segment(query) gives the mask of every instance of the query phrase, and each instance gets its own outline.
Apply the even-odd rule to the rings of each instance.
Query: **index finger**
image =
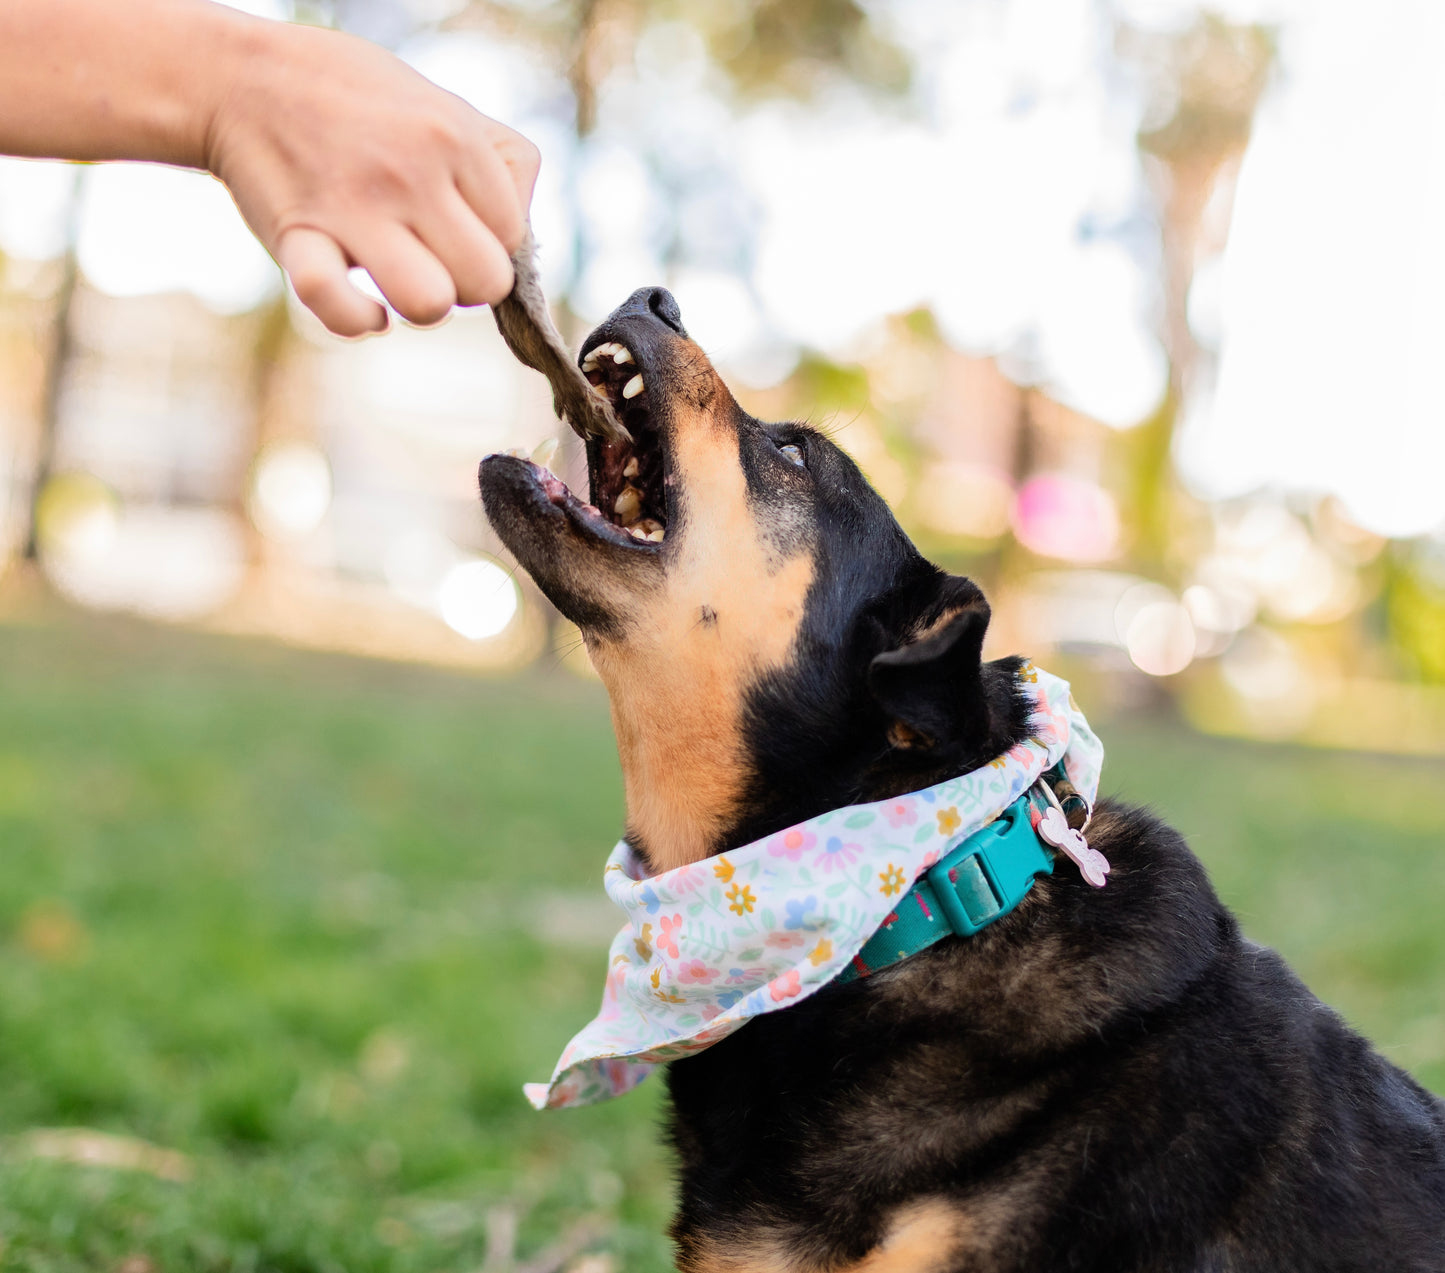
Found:
[[[540,162],[540,155],[535,146],[522,135],[484,118],[484,127],[477,132],[475,144],[468,149],[466,162],[458,165],[456,184],[466,202],[510,253],[519,247],[526,233],[528,212]]]

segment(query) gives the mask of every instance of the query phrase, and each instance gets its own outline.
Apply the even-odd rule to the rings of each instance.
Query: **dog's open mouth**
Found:
[[[608,528],[623,532],[634,544],[652,547],[664,542],[668,523],[668,478],[665,454],[659,429],[652,417],[644,372],[627,346],[608,340],[585,351],[580,366],[596,392],[606,395],[634,439],[629,443],[595,438],[588,440],[587,453],[592,505]]]
[[[672,309],[660,315],[648,309],[643,313],[620,311],[588,338],[578,362],[591,391],[606,399],[629,436],[616,439],[594,433],[585,442],[589,491],[576,493],[538,457],[529,460],[520,452],[486,458],[479,477],[489,516],[507,544],[531,570],[545,569],[539,553],[554,554],[570,540],[635,560],[670,555],[669,534],[681,530],[679,490],[675,485],[671,454],[673,362],[681,356],[677,339],[686,337]]]

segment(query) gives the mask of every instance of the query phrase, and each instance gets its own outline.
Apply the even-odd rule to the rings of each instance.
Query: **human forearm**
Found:
[[[268,35],[269,24],[202,0],[0,0],[0,153],[85,160],[140,159],[196,167],[207,165],[208,135],[218,107],[239,68]]]
[[[0,153],[56,158],[146,160],[208,169],[226,184],[248,224],[290,277],[298,295],[332,330],[348,336],[386,328],[386,312],[348,283],[348,267],[364,267],[401,315],[420,324],[439,320],[455,305],[497,302],[512,289],[510,253],[522,240],[539,157],[531,142],[434,85],[387,52],[345,33],[252,18],[204,0],[0,0]]]

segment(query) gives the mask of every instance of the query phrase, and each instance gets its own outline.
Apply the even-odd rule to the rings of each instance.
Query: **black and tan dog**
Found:
[[[828,987],[668,1069],[681,1196],[673,1231],[682,1270],[764,1273],[1074,1270],[1202,1273],[1445,1270],[1445,1106],[1376,1054],[1300,984],[1275,954],[1245,941],[1180,836],[1141,811],[1104,803],[1089,836],[1114,865],[1106,889],[1094,891],[1067,869],[1041,879],[1014,913],[970,939],[949,939],[866,980]],[[835,807],[915,790],[979,766],[1028,731],[1013,660],[980,663],[988,608],[978,588],[925,562],[848,457],[803,425],[762,423],[745,415],[686,331],[670,294],[650,288],[637,293],[587,340],[583,369],[612,399],[635,441],[588,443],[592,505],[527,460],[493,455],[480,469],[485,509],[496,530],[559,610],[578,624],[610,695],[626,790],[629,839],[659,871],[720,852]]]

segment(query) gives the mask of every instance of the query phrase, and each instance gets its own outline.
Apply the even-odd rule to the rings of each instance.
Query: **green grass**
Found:
[[[593,687],[540,673],[510,684],[308,654],[62,614],[0,630],[0,1268],[35,1270],[476,1270],[513,1223],[518,1263],[541,1258],[561,1236],[633,1273],[667,1269],[668,1161],[656,1138],[659,1084],[595,1109],[536,1115],[520,1097],[521,1082],[545,1077],[562,1044],[595,1008],[609,922],[598,879],[622,812],[604,697]],[[1281,948],[1313,987],[1437,1090],[1445,1086],[1442,766],[1202,741],[1166,723],[1106,724],[1108,788],[1150,803],[1189,834],[1252,935]],[[54,1161],[28,1152],[28,1130],[85,1126],[187,1154],[188,1180]],[[488,1273],[512,1267],[494,1252]]]

